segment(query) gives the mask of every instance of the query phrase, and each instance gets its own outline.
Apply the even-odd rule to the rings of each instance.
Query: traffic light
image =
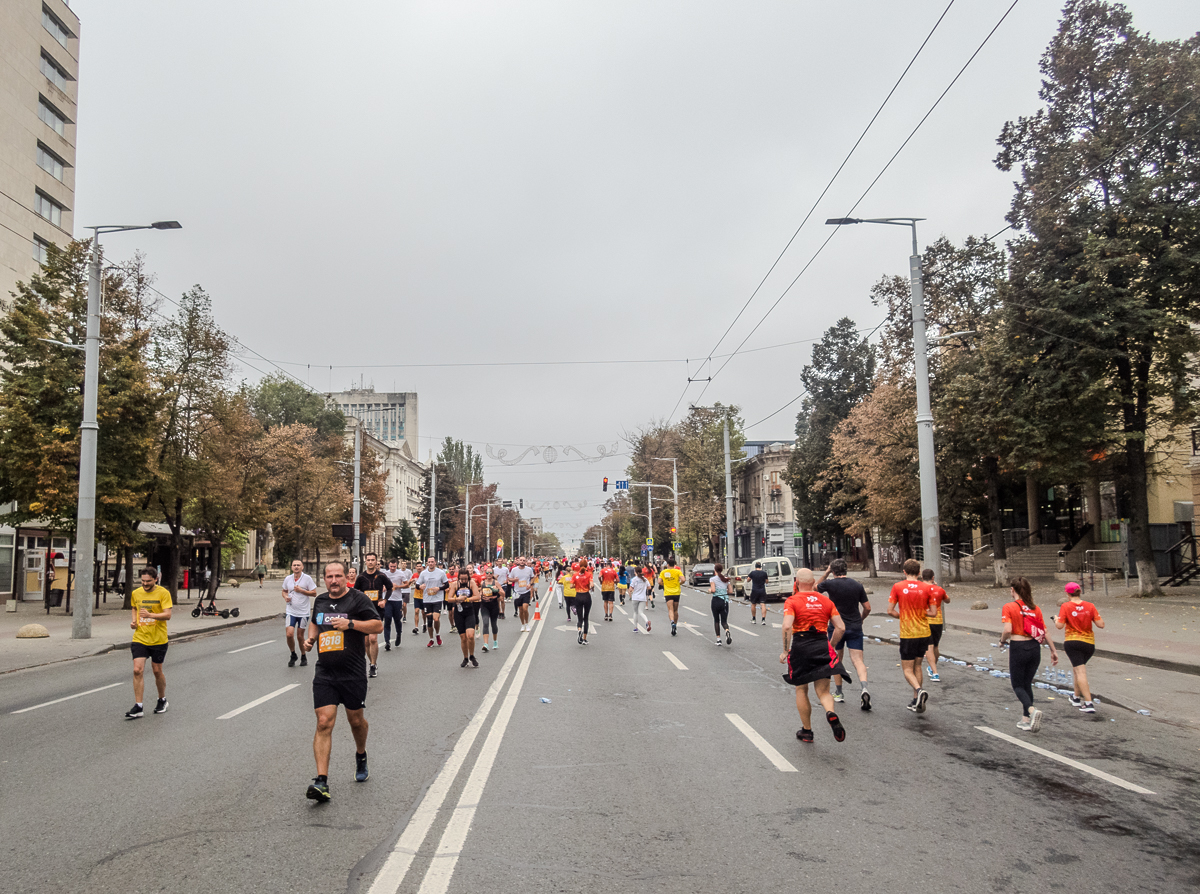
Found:
[[[761,544],[765,546],[766,540],[766,538],[764,534],[761,538]]]
[[[673,538],[675,534],[676,536],[677,531],[676,527],[672,526],[669,530]]]
[[[519,509],[523,509],[523,499],[520,499],[519,502]]]
[[[609,479],[607,477],[603,477],[602,490],[606,492],[608,488]]]

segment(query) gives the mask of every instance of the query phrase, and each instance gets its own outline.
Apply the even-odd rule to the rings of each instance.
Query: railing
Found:
[[[1124,550],[1116,549],[1094,549],[1085,551],[1083,573],[1088,576],[1090,590],[1095,591],[1095,573],[1100,570],[1105,593],[1108,594],[1108,576],[1106,572],[1124,569]],[[1100,558],[1107,555],[1116,557],[1115,561]]]

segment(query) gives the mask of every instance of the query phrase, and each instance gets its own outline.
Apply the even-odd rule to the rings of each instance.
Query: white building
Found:
[[[402,444],[407,444],[410,458],[419,455],[418,396],[413,392],[391,393],[376,392],[373,387],[326,394],[327,398],[333,401],[346,416],[361,420],[365,430],[389,447],[397,448]]]

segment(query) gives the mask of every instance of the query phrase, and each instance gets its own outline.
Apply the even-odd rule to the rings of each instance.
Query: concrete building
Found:
[[[792,442],[755,441],[746,443],[745,452],[746,460],[742,474],[734,483],[736,557],[739,562],[770,556],[800,557],[802,550],[802,533],[796,523],[792,492],[784,477],[792,448]]]
[[[17,282],[28,282],[45,259],[48,245],[64,245],[73,239],[79,39],[79,20],[64,0],[6,0],[0,4],[0,310],[7,309]]]
[[[397,448],[402,444],[407,444],[410,458],[419,456],[418,397],[415,392],[391,393],[376,392],[372,386],[359,389],[326,394],[327,398],[335,402],[344,414],[361,420],[365,430],[389,447]]]
[[[421,506],[420,495],[426,468],[415,460],[406,441],[402,440],[395,445],[389,444],[372,434],[368,426],[363,424],[362,450],[373,452],[384,473],[386,493],[382,525],[373,531],[364,531],[366,542],[364,553],[372,551],[384,556],[398,530],[401,520],[407,520],[416,533],[416,518]],[[353,447],[355,429],[360,423],[356,417],[348,415],[345,436],[348,446]]]

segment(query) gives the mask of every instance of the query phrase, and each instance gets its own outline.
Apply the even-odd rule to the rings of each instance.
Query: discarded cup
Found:
[[[550,704],[552,699],[543,697],[539,700],[544,704]]]
[[[1150,716],[1151,712],[1146,709],[1140,709],[1136,712],[1140,715],[1146,716]]]

